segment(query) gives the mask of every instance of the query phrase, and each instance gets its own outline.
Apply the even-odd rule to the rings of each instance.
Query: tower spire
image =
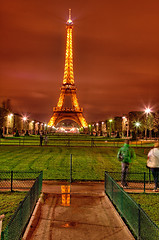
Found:
[[[69,9],[69,18],[66,24],[68,25],[66,26],[73,25],[73,23],[71,17],[71,9]]]
[[[71,21],[71,9],[69,9],[69,18]]]
[[[71,9],[69,9],[69,18],[66,24],[67,34],[66,46],[65,61],[64,72],[63,85],[74,85],[74,81],[73,64],[73,56],[72,41],[72,37],[73,23],[71,19]]]

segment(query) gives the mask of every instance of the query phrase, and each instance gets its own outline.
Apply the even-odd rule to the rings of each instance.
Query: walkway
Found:
[[[60,186],[65,184],[52,182],[43,182],[43,200],[35,214],[31,220],[30,226],[27,230],[28,234],[26,239],[33,240],[80,240],[116,240],[114,239],[123,240],[130,240],[134,239],[107,197],[104,193],[104,183],[74,183],[71,185],[70,194],[69,193],[69,186]],[[66,193],[61,193],[61,189],[64,192]]]

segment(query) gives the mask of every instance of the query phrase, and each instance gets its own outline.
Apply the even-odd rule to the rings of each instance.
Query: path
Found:
[[[79,240],[96,240],[94,239],[103,240],[116,240],[114,239],[123,240],[130,240],[134,239],[114,208],[107,197],[104,192],[104,183],[73,183],[71,186],[71,194],[61,194],[61,185],[57,183],[52,184],[52,182],[44,182],[43,185],[44,198],[44,202],[40,206],[34,219],[29,229],[29,233],[26,239],[33,240]]]

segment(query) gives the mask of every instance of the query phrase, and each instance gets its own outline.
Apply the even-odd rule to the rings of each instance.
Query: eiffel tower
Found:
[[[56,107],[53,108],[53,115],[50,120],[48,124],[50,126],[56,126],[60,121],[68,119],[74,121],[81,127],[87,128],[86,127],[88,126],[86,121],[83,115],[83,108],[80,108],[76,94],[77,87],[76,89],[74,82],[73,63],[72,39],[73,23],[71,19],[71,9],[69,9],[69,18],[67,22],[66,23],[67,36],[66,47],[65,61],[64,72],[63,84],[62,84],[60,96]]]

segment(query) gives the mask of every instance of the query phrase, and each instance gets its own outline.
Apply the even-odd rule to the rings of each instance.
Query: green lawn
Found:
[[[130,194],[130,195],[137,203],[141,205],[142,209],[143,209],[155,224],[159,227],[159,195],[158,193],[154,193],[153,195],[153,193],[149,194],[147,193],[137,194],[133,193],[135,194]]]
[[[2,227],[3,231],[4,229],[8,223],[11,217],[15,211],[19,204],[24,198],[26,194],[26,192],[0,192],[0,215],[4,214],[5,216],[4,220],[3,221]]]
[[[43,178],[46,179],[69,179],[70,173],[70,154],[72,154],[73,164],[73,179],[104,180],[104,171],[120,172],[121,170],[120,162],[116,159],[118,148],[106,148],[76,147],[72,148],[66,147],[22,147],[4,146],[0,146],[0,171],[5,170],[13,171],[22,170],[27,171],[38,170],[43,170],[44,173]],[[145,168],[146,162],[148,149],[138,148],[135,149],[136,154],[136,158],[131,165],[131,172],[143,172],[147,169]]]
[[[113,172],[121,172],[121,166],[120,162],[116,159],[118,148],[109,147],[105,148],[89,147],[71,147],[73,148],[65,147],[31,147],[27,146],[23,147],[9,146],[0,146],[0,171],[8,170],[19,171],[30,171],[37,170],[35,171],[43,170],[44,174],[43,179],[70,179],[70,154],[72,154],[73,164],[73,179],[94,180],[104,180],[104,171]],[[158,213],[158,209],[159,205],[155,201],[157,200],[158,194],[132,194],[132,197],[139,203],[141,203],[141,206],[154,222],[159,226]],[[147,154],[150,148],[135,148],[136,158],[131,165],[131,172],[142,172],[147,171],[146,167]],[[18,204],[24,197],[23,193],[18,193],[16,197],[16,201],[17,205],[15,205],[11,202],[10,197],[15,195],[11,193],[5,193],[3,199],[4,200],[0,200],[0,206],[3,206],[0,209],[0,214],[5,214],[5,204],[7,210],[9,218],[16,208]],[[155,213],[154,215],[153,210]]]

